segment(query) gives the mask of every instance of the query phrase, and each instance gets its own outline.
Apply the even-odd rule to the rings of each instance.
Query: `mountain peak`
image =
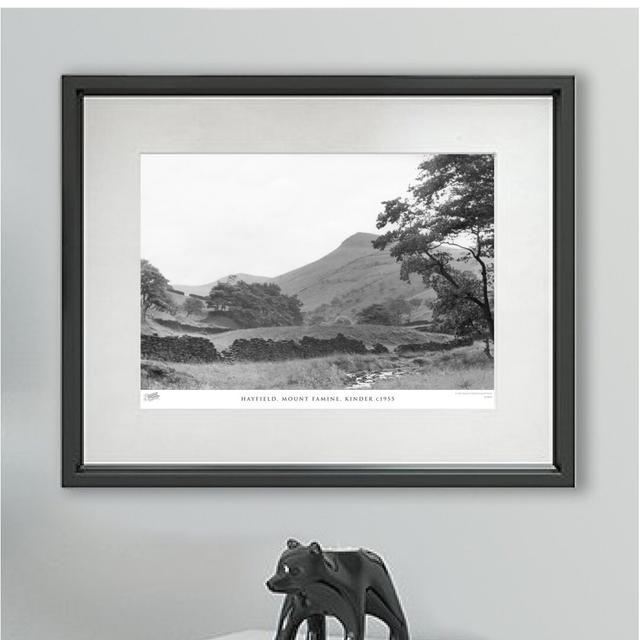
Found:
[[[378,237],[376,234],[362,232],[358,232],[348,237],[341,243],[340,247],[349,246],[365,246],[368,248],[372,248],[370,243]]]

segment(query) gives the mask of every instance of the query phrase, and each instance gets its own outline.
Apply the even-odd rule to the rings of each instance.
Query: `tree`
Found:
[[[141,259],[141,283],[140,287],[141,297],[141,312],[144,319],[147,315],[150,309],[154,309],[173,313],[175,308],[167,289],[168,281],[159,270],[147,260]]]
[[[491,358],[489,339],[486,329],[484,314],[478,305],[473,303],[466,293],[470,292],[476,296],[481,295],[479,279],[469,272],[461,272],[461,288],[455,288],[446,279],[439,275],[432,276],[431,282],[437,296],[432,305],[433,330],[440,332],[451,333],[460,336],[467,336],[485,339],[485,353]]]
[[[187,296],[182,306],[183,311],[185,312],[187,316],[195,315],[199,315],[203,313],[205,306],[203,301],[197,298],[191,296]]]
[[[235,320],[243,327],[278,326],[301,325],[303,320],[301,309],[303,303],[295,296],[289,296],[282,293],[280,287],[273,283],[247,283],[241,280],[219,283],[212,288],[207,300],[207,306],[227,315]]]
[[[372,304],[362,309],[357,315],[357,322],[360,324],[369,324],[390,325],[394,325],[394,319],[392,314],[389,310],[386,305],[380,304]]]
[[[380,230],[389,226],[390,230],[378,237],[372,244],[381,251],[390,245],[390,252],[401,264],[400,277],[408,281],[411,274],[419,274],[427,285],[434,286],[434,275],[444,280],[455,293],[456,300],[475,305],[481,314],[483,334],[489,340],[493,340],[494,325],[492,292],[494,245],[494,162],[491,154],[436,154],[420,164],[416,183],[409,188],[407,197],[383,202],[384,210],[378,215],[377,226]],[[456,268],[459,263],[466,263],[467,270]],[[469,284],[469,277],[474,277],[478,286]]]
[[[234,283],[224,282],[220,282],[211,289],[207,301],[207,305],[208,307],[218,311],[227,311],[230,306],[232,306],[236,297],[237,289]]]
[[[385,305],[390,314],[393,319],[393,324],[401,324],[403,320],[407,319],[411,312],[412,308],[407,300],[402,297],[398,297],[394,298],[390,298],[385,301]]]

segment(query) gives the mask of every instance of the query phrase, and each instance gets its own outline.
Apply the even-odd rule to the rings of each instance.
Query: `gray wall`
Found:
[[[637,494],[636,252],[637,230],[637,16],[634,10],[202,11],[4,10],[2,17],[3,317],[3,532],[4,640],[113,640],[193,640],[244,628],[270,628],[274,623],[279,602],[262,585],[288,534],[336,545],[366,545],[381,552],[392,567],[416,640],[539,640],[543,638],[636,640]],[[574,490],[115,490],[64,490],[59,487],[60,247],[60,118],[59,75],[65,73],[416,73],[576,73],[578,80],[578,487]]]

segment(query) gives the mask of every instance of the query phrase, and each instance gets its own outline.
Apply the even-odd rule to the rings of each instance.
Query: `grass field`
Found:
[[[357,378],[367,378],[367,389],[493,389],[493,364],[482,352],[482,345],[477,343],[469,347],[463,347],[444,353],[428,353],[420,357],[401,357],[391,354],[376,355],[372,354],[358,355],[338,354],[331,356],[301,360],[225,364],[221,363],[199,364],[162,363],[171,369],[170,375],[161,377],[150,377],[143,372],[141,384],[143,389],[233,389],[237,390],[300,389],[335,390],[349,388]],[[384,379],[376,377],[384,371]]]

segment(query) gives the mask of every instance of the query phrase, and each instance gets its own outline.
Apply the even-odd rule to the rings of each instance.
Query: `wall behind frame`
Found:
[[[636,640],[637,634],[637,277],[637,12],[633,10],[318,10],[248,11],[164,10],[4,10],[2,14],[3,322],[3,638],[10,640],[194,640],[246,628],[273,628],[280,602],[263,585],[288,535],[318,539],[326,545],[367,546],[381,552],[393,571],[415,640],[537,640],[544,638]],[[577,147],[578,487],[574,490],[461,490],[60,489],[60,74],[577,74]]]

